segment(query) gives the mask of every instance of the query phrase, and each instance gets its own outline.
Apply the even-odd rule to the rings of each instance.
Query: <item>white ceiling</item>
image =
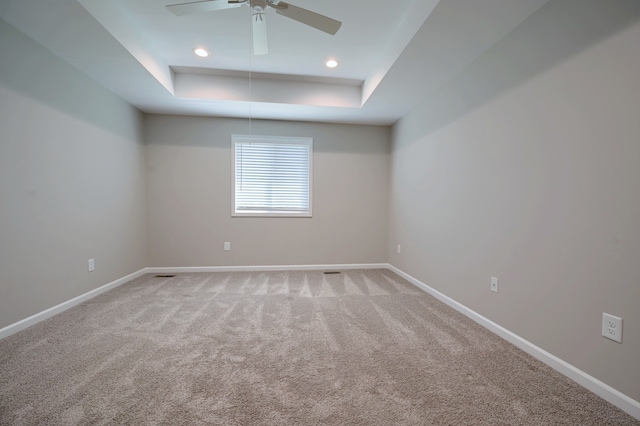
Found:
[[[269,55],[257,56],[251,54],[250,8],[244,7],[178,17],[164,7],[179,0],[0,0],[0,14],[4,20],[144,112],[280,119],[378,124],[390,125],[465,70],[488,50],[544,5],[548,0],[290,0],[291,4],[323,14],[343,22],[342,27],[334,37],[267,10]],[[212,55],[201,60],[191,50],[198,46],[206,47]],[[341,64],[333,70],[322,66],[327,58],[336,58]]]

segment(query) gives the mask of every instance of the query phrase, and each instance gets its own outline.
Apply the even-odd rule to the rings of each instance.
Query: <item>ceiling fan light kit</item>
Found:
[[[254,55],[263,55],[268,53],[268,46],[266,16],[266,8],[274,8],[278,14],[319,30],[331,35],[335,35],[341,26],[341,22],[309,10],[301,8],[279,0],[205,0],[193,2],[176,4],[166,6],[169,11],[178,16],[233,8],[248,4],[251,9],[253,44]]]

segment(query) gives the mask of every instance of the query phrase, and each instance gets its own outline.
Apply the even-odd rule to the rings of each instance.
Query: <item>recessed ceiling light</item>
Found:
[[[338,63],[336,60],[332,59],[330,59],[324,64],[329,68],[333,68],[337,67]]]
[[[205,58],[209,56],[209,52],[206,49],[202,48],[196,48],[193,50],[196,55],[200,57]]]

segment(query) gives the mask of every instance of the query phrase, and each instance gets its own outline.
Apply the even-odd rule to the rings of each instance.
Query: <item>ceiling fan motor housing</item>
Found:
[[[265,0],[251,0],[250,3],[251,9],[252,9],[254,13],[263,13],[267,6],[267,1]]]

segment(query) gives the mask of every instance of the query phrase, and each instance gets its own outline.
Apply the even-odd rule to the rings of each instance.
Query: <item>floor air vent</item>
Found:
[[[328,275],[341,274],[341,272],[339,271],[324,271],[323,273]]]
[[[160,275],[155,275],[155,278],[171,278],[177,276],[174,274],[158,274]]]

